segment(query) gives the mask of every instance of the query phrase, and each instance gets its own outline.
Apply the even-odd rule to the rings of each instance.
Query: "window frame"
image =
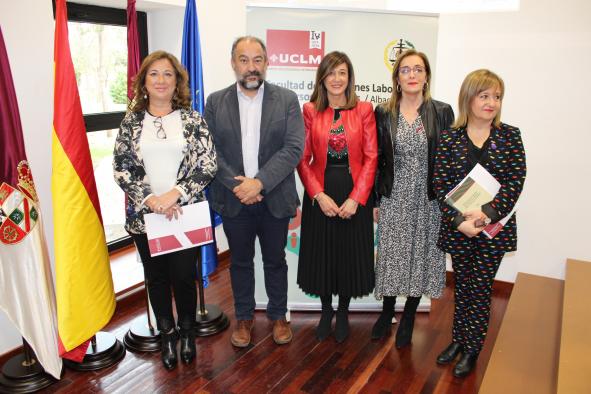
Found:
[[[67,15],[68,21],[120,26],[127,26],[127,10],[115,8],[92,5],[67,2]],[[92,113],[83,115],[86,131],[88,133],[105,130],[118,129],[125,115],[126,111],[117,111],[115,112]],[[140,56],[140,63],[148,54],[147,13],[136,10]],[[109,253],[119,250],[133,244],[133,240],[129,235],[107,243]],[[55,18],[55,0],[52,0],[53,13]]]

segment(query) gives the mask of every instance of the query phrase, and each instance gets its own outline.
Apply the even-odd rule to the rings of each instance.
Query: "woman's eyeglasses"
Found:
[[[407,66],[404,66],[399,69],[400,74],[406,75],[410,74],[411,71],[413,71],[415,75],[419,75],[424,73],[425,71],[424,67],[416,66],[412,68]]]
[[[154,126],[157,129],[156,134],[157,138],[162,139],[166,139],[167,135],[163,127],[162,121],[162,117],[156,117],[153,121]]]

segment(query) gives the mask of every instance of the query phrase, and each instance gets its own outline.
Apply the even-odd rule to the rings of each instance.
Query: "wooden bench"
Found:
[[[560,333],[561,329],[564,281],[550,278],[522,273],[518,273],[516,281],[480,389],[480,393],[503,394],[518,393],[553,394],[557,392],[558,370],[558,361],[560,349]]]
[[[591,262],[568,259],[566,268],[562,322],[560,354],[558,372],[558,394],[567,394],[591,393],[591,307],[590,303],[591,297],[590,293],[591,287]]]

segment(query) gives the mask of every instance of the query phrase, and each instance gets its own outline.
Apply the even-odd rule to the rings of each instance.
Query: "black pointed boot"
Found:
[[[349,335],[349,329],[348,310],[351,297],[345,297],[339,296],[339,303],[336,315],[335,331],[334,336],[337,343],[343,343]]]
[[[195,334],[193,324],[189,323],[187,324],[183,324],[179,327],[180,337],[180,357],[183,363],[189,364],[195,359],[196,355]]]
[[[396,301],[396,297],[389,297],[385,296],[383,299],[383,309],[379,317],[375,323],[372,329],[371,335],[371,339],[375,340],[379,340],[385,337],[391,333],[392,327],[392,319],[394,316],[394,309]]]
[[[331,331],[332,320],[334,315],[334,311],[332,308],[332,296],[321,296],[322,308],[321,316],[320,320],[316,329],[316,336],[319,341],[322,341],[328,337]]]
[[[164,366],[167,370],[171,370],[175,368],[178,362],[177,353],[176,347],[178,338],[178,334],[173,325],[172,322],[166,321],[160,321],[158,325],[159,327],[161,339],[161,359]]]
[[[411,342],[413,332],[416,313],[417,308],[421,297],[412,297],[408,296],[406,301],[405,306],[398,329],[396,334],[395,345],[398,349],[408,346]]]

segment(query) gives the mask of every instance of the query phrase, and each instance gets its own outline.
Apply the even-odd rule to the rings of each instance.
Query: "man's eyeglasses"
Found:
[[[425,72],[425,68],[420,66],[416,66],[412,68],[407,66],[403,66],[405,67],[400,67],[399,72],[401,74],[406,75],[410,74],[411,71],[413,71],[415,75],[420,75],[424,73]]]
[[[162,123],[162,119],[161,117],[157,117],[153,120],[154,128],[155,126],[157,130],[156,134],[157,138],[162,139],[166,139],[167,137],[167,135],[163,127]]]

